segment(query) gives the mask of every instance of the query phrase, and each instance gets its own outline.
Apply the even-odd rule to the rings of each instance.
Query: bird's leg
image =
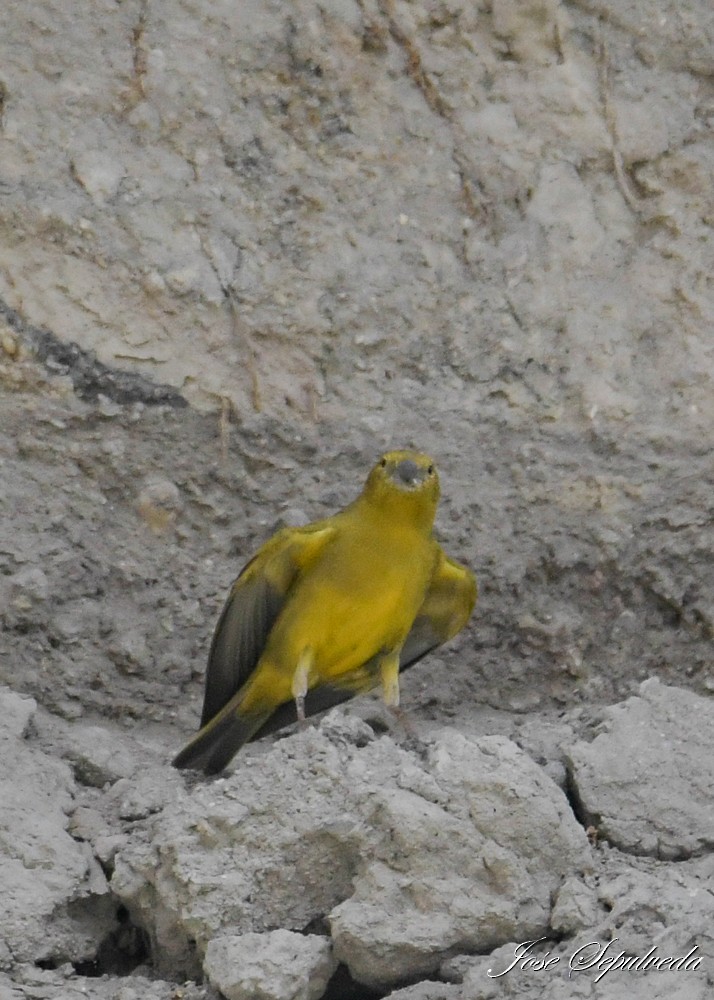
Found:
[[[296,707],[297,718],[300,723],[305,723],[305,713],[304,709],[305,697],[308,691],[309,674],[313,658],[310,650],[305,650],[299,657],[297,666],[293,677],[291,689],[295,701]]]
[[[399,721],[410,738],[415,736],[414,729],[406,713],[400,706],[399,674],[400,658],[399,651],[387,654],[381,661],[379,666],[383,697],[385,703],[394,717]]]
[[[391,709],[398,709],[399,703],[399,664],[400,666],[399,651],[386,654],[381,660],[379,664],[379,668],[383,698],[386,705]]]

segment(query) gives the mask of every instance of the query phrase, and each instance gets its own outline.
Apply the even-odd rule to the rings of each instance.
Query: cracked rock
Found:
[[[75,975],[71,966],[55,970],[45,970],[30,966],[23,966],[15,970],[12,978],[0,974],[0,997],[4,1000],[221,1000],[212,988],[191,983],[184,983],[178,989],[176,983],[159,980],[140,975],[120,978],[108,977],[88,977]]]
[[[114,908],[103,873],[87,845],[73,840],[68,831],[68,814],[71,810],[75,788],[70,769],[62,762],[51,758],[21,739],[18,730],[18,696],[0,692],[0,749],[3,765],[0,781],[0,936],[0,952],[5,963],[78,961],[92,958],[103,940],[114,927]],[[25,714],[24,727],[29,720]]]
[[[264,755],[242,758],[232,776],[179,793],[148,826],[146,838],[118,851],[112,885],[136,921],[148,931],[157,956],[179,968],[190,968],[194,941],[200,958],[216,936],[267,930],[278,925],[295,931],[328,915],[335,952],[356,980],[381,989],[436,970],[443,959],[461,950],[482,950],[507,940],[546,932],[552,895],[567,872],[589,865],[589,846],[561,791],[530,758],[504,737],[470,739],[449,730],[439,734],[419,758],[383,736],[359,747],[349,744],[351,729],[334,725],[340,713],[331,713],[321,727],[278,742]]]
[[[587,885],[580,878],[572,877],[565,880],[556,897],[551,918],[551,927],[560,934],[573,934],[595,923],[599,915],[597,897],[594,889]]]
[[[711,995],[711,970],[714,959],[714,900],[709,889],[714,868],[711,856],[675,865],[647,858],[633,859],[606,848],[598,855],[595,880],[597,908],[590,899],[590,923],[574,936],[557,942],[544,937],[523,953],[524,939],[517,939],[482,957],[465,956],[444,965],[441,974],[460,981],[462,989],[457,1000],[494,1000],[504,996],[527,1000],[540,1000],[544,995],[555,1000],[632,1000],[702,1000]],[[625,963],[640,960],[640,966],[627,967]],[[681,964],[668,969],[668,958]],[[571,894],[573,885],[560,891]],[[525,961],[516,961],[517,952]]]
[[[714,809],[714,705],[711,701],[686,690],[665,686],[653,679],[641,684],[639,695],[606,710],[602,732],[590,743],[578,742],[568,750],[568,760],[573,784],[587,822],[597,828],[601,836],[624,851],[661,858],[680,859],[695,856],[714,847],[712,816]]]
[[[211,940],[206,951],[204,967],[210,981],[229,1000],[319,1000],[337,966],[337,962],[332,954],[329,939],[313,935],[305,935],[284,930],[276,930],[271,932],[220,936]]]

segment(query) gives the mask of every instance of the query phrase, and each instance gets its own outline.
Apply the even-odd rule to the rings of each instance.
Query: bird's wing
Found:
[[[401,669],[411,666],[433,649],[455,636],[467,623],[476,602],[478,593],[475,577],[471,571],[446,555],[442,550],[423,602],[402,649],[400,664]]]
[[[253,672],[264,649],[267,638],[299,573],[312,563],[332,536],[335,528],[321,522],[301,528],[284,528],[267,542],[244,568],[234,583],[217,625],[209,652],[201,727],[205,725],[225,706]]]
[[[173,760],[174,767],[203,769],[207,773],[215,773],[221,770],[238,750],[264,722],[269,713],[243,716],[240,711],[240,690],[256,668],[269,634],[298,576],[314,562],[334,535],[335,527],[334,518],[302,528],[282,530],[267,542],[244,568],[235,582],[217,625],[209,655],[201,728]]]
[[[457,634],[469,619],[477,598],[477,583],[472,572],[440,551],[439,559],[423,602],[401,651],[400,660],[400,672],[415,664],[429,652]],[[357,670],[341,677],[339,684],[322,684],[307,692],[304,708],[306,717],[316,714],[372,689],[379,683],[379,657],[374,657]],[[272,714],[249,738],[258,739],[296,722],[296,706],[292,701],[279,706]]]

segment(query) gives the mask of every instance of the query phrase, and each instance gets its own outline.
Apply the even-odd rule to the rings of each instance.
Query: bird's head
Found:
[[[378,505],[399,511],[403,509],[405,517],[419,515],[419,520],[426,519],[431,525],[435,514],[440,492],[439,478],[433,461],[428,455],[408,450],[386,452],[371,471],[366,482],[364,495]]]

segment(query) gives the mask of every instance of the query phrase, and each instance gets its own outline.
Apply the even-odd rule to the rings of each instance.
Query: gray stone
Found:
[[[76,789],[67,765],[44,754],[19,737],[17,723],[17,695],[0,693],[0,739],[3,767],[0,777],[0,842],[4,846],[0,855],[0,956],[3,963],[77,961],[93,957],[102,941],[114,927],[115,909],[105,878],[88,845],[74,840],[68,832],[68,817]],[[8,709],[9,726],[5,726],[5,703]]]
[[[579,931],[596,923],[600,915],[598,904],[597,894],[594,888],[586,884],[581,878],[571,877],[565,880],[556,895],[550,922],[552,928],[560,934],[572,935]]]
[[[29,725],[35,714],[37,707],[36,701],[32,698],[24,697],[13,692],[8,688],[0,688],[0,704],[2,708],[2,724],[3,734],[5,738],[15,737],[20,740],[25,734]]]
[[[319,1000],[337,966],[329,939],[312,935],[305,935],[285,930],[276,930],[271,932],[218,936],[209,941],[203,966],[210,980],[228,1000]]]
[[[714,845],[712,818],[714,810],[714,703],[686,690],[666,686],[653,679],[642,684],[639,695],[606,710],[601,733],[590,743],[580,742],[569,748],[568,755],[573,783],[588,823],[596,827],[600,835],[624,851],[664,858],[686,858],[711,850]]]
[[[604,942],[617,938],[618,945],[630,954],[642,955],[652,946],[656,946],[658,955],[684,955],[695,945],[702,964],[698,976],[709,976],[714,956],[714,900],[710,891],[714,874],[714,856],[710,855],[671,866],[644,858],[638,866],[633,866],[628,859],[618,855],[608,858],[606,869],[598,880],[598,902],[608,912],[585,931],[581,931],[570,944],[575,947],[596,938]]]
[[[37,712],[36,733],[38,746],[47,751],[51,749],[69,763],[78,782],[84,785],[99,788],[133,774],[139,766],[127,743],[125,734],[117,731],[117,727],[98,726],[79,722],[73,724],[45,712]]]
[[[137,629],[128,628],[117,633],[107,645],[107,655],[121,673],[128,674],[145,674],[151,665],[151,659],[145,636]]]
[[[570,867],[587,864],[588,852],[582,829],[575,823],[562,793],[530,759],[506,739],[491,736],[475,741],[445,731],[429,751],[425,768],[406,767],[395,788],[376,796],[374,821],[392,831],[389,855],[367,863],[355,881],[355,893],[331,912],[330,921],[337,954],[359,981],[375,986],[434,971],[447,954],[459,950],[482,950],[512,936],[528,937],[544,930],[549,915],[551,894]]]
[[[46,601],[49,595],[49,581],[43,570],[38,567],[26,567],[14,574],[9,580],[10,594],[10,599],[18,609],[25,610],[30,607],[32,603],[40,603]]]
[[[597,894],[600,916],[571,938],[556,942],[544,938],[528,949],[525,939],[504,945],[486,957],[462,957],[457,964],[465,1000],[491,1000],[506,995],[525,1000],[536,1000],[544,995],[557,998],[582,997],[591,1000],[622,1000],[631,996],[643,1000],[651,995],[664,1000],[671,994],[681,1000],[691,997],[702,1000],[710,989],[710,970],[714,948],[712,925],[714,906],[708,887],[714,870],[711,857],[673,866],[643,859],[634,868],[629,858],[614,854],[600,858]],[[678,969],[667,969],[667,958],[683,960]],[[647,963],[649,955],[650,966],[627,968],[625,961]],[[655,967],[658,960],[665,963],[662,968]]]
[[[76,974],[70,965],[54,970],[44,970],[30,965],[17,967],[11,977],[0,974],[0,997],[4,1000],[161,1000],[221,1000],[210,986],[186,982],[179,986],[174,982],[158,980],[139,973],[121,977],[110,976],[88,977]]]
[[[546,995],[551,1000],[705,1000],[709,995],[710,987],[704,978],[694,972],[658,971],[654,970],[643,973],[625,970],[613,971],[594,970],[575,972],[570,977],[567,965],[539,971],[518,972],[517,968],[502,978],[489,981],[487,966],[500,971],[507,966],[498,963],[491,967],[488,960],[478,967],[474,967],[463,983],[461,1000],[493,1000],[504,995],[519,1000],[539,1000]],[[596,977],[602,973],[604,977],[595,982]]]
[[[446,956],[461,949],[478,949],[511,937],[546,932],[552,894],[569,871],[589,863],[587,839],[570,812],[564,795],[528,757],[505,738],[468,739],[448,730],[438,735],[421,760],[383,737],[360,746],[363,725],[335,730],[331,714],[322,728],[279,741],[269,753],[243,760],[235,775],[180,795],[157,816],[146,844],[136,842],[116,855],[112,887],[151,936],[158,956],[171,956],[177,968],[190,960],[190,937],[202,954],[216,933],[261,931],[276,922],[294,930],[328,914],[337,958],[346,963],[355,979],[381,988],[436,969]]]
[[[461,990],[449,984],[427,981],[393,991],[386,995],[385,1000],[462,1000]]]

